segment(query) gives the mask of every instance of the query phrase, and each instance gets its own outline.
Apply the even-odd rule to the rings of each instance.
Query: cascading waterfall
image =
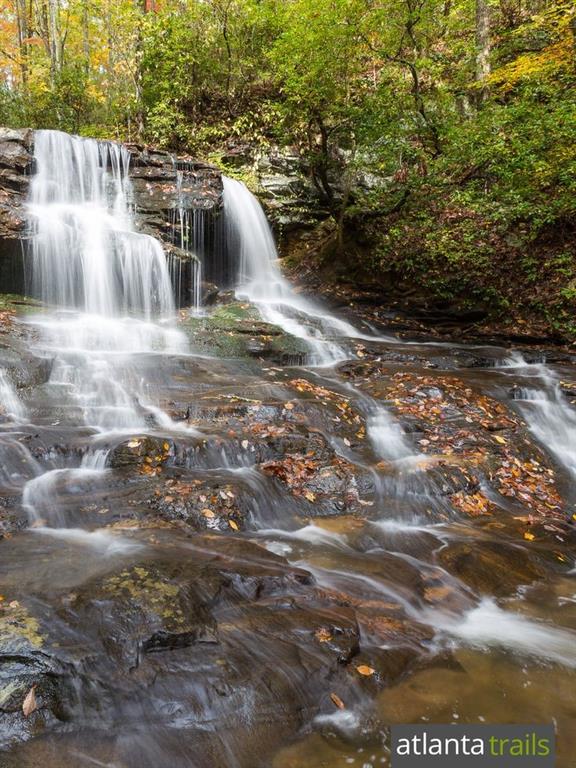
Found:
[[[163,427],[169,426],[171,419],[158,408],[154,391],[154,355],[181,352],[186,349],[185,336],[169,323],[176,310],[165,252],[154,238],[136,232],[130,206],[129,151],[117,144],[76,137],[54,131],[38,131],[35,136],[35,159],[37,172],[32,181],[29,208],[33,231],[31,254],[32,292],[46,303],[51,310],[30,320],[39,331],[39,354],[53,358],[50,386],[57,391],[64,415],[73,424],[80,420],[98,432],[148,430],[161,421]],[[80,479],[103,471],[105,459],[97,448],[92,459],[86,456],[82,469],[52,470],[34,479],[24,491],[24,502],[32,517],[36,517],[41,505],[43,519],[60,526],[64,522],[51,498],[63,480]]]
[[[288,333],[305,341],[311,347],[313,364],[328,365],[343,360],[347,355],[341,346],[330,337],[342,337],[362,339],[368,338],[348,323],[335,317],[310,301],[296,294],[290,284],[283,277],[278,266],[278,254],[270,227],[260,203],[241,182],[223,176],[224,196],[224,208],[226,223],[226,238],[229,248],[237,255],[236,274],[236,293],[238,297],[247,299],[256,305],[265,321],[279,326]]]
[[[557,461],[571,473],[572,477],[576,479],[576,415],[563,394],[558,378],[545,363],[528,364],[522,357],[515,356],[515,367],[527,373],[530,378],[530,387],[516,387],[511,394],[522,413],[531,431],[544,448],[554,455]]]
[[[169,315],[174,309],[172,287],[163,250],[155,238],[135,232],[129,206],[130,190],[128,171],[130,155],[121,145],[76,137],[56,131],[38,131],[35,135],[35,158],[37,171],[32,180],[29,211],[35,227],[32,245],[32,293],[49,305],[107,317],[137,313],[146,318]]]

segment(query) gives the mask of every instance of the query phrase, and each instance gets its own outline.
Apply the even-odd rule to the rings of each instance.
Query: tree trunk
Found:
[[[58,0],[48,0],[49,43],[50,49],[51,72],[53,77],[60,71],[61,65],[61,59],[59,27],[58,21],[59,5]]]
[[[16,12],[19,50],[21,78],[23,90],[26,91],[28,82],[28,38],[30,37],[29,24],[29,16],[26,4],[26,0],[17,0],[15,4]]]
[[[487,93],[487,80],[491,72],[490,59],[491,42],[490,33],[490,17],[489,0],[476,0],[476,79],[479,86],[479,94],[478,99],[479,103],[483,102]]]

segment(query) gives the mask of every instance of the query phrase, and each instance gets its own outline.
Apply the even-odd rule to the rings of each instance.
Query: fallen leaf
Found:
[[[215,513],[211,510],[206,508],[201,511],[201,513],[204,517],[209,518],[213,518],[215,517]]]
[[[525,539],[529,541],[533,541],[535,539],[535,535],[529,532],[525,532],[524,535],[524,539]]]
[[[322,643],[328,642],[332,639],[332,635],[330,631],[324,627],[320,627],[322,628],[317,629],[315,633],[314,633],[317,640]]]
[[[316,497],[314,493],[309,491],[307,492],[305,492],[304,497],[310,502],[314,502],[316,499]]]
[[[22,709],[24,716],[27,717],[33,713],[37,708],[37,703],[35,693],[35,686],[32,687],[26,696],[23,702]]]
[[[229,520],[229,525],[233,530],[238,531],[239,529],[239,527],[237,523],[233,520]]]
[[[495,438],[496,441],[501,444],[506,444],[506,441],[502,436],[496,435]]]
[[[345,709],[345,705],[341,698],[335,693],[331,692],[333,693],[330,693],[330,697],[335,706],[340,709]]]
[[[369,666],[365,665],[360,665],[356,667],[356,670],[360,675],[365,676],[370,676],[374,674],[375,674],[375,669]]]

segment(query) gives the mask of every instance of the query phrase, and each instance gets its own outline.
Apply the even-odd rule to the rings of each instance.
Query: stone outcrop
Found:
[[[24,207],[28,191],[29,178],[33,170],[33,157],[32,152],[33,132],[27,129],[20,130],[0,128],[0,284],[2,292],[23,293],[24,284],[23,254],[25,249],[26,233],[26,216]]]
[[[149,149],[140,145],[131,144],[127,146],[131,156],[130,171],[138,229],[155,237],[161,241],[168,255],[176,260],[182,286],[192,284],[187,275],[194,252],[201,258],[202,250],[212,246],[222,207],[222,186],[221,173],[213,166],[187,158],[176,157],[166,152]],[[34,173],[33,141],[34,134],[32,130],[0,128],[0,292],[20,294],[25,293],[25,256],[29,239],[27,215],[25,207],[31,179]],[[189,296],[181,296],[182,302],[187,303]]]
[[[221,157],[222,164],[236,171],[240,171],[251,189],[258,197],[277,236],[280,254],[284,256],[305,251],[319,240],[323,240],[334,222],[329,206],[312,180],[312,174],[310,166],[297,149],[289,146],[269,146],[263,149],[249,144],[231,143]],[[343,168],[351,161],[346,150],[338,149],[334,157],[334,168],[327,174],[336,202],[345,194],[343,187],[343,174],[336,171],[339,166]],[[369,191],[381,185],[383,180],[380,176],[357,170],[352,181],[352,195]]]
[[[148,149],[139,145],[127,145],[131,155],[130,174],[139,224],[147,232],[170,244],[179,228],[178,211],[196,211],[218,214],[222,204],[222,184],[220,171],[211,165],[187,158],[177,157],[167,152]]]
[[[259,198],[278,237],[281,254],[285,252],[287,243],[295,233],[313,229],[318,223],[327,218],[330,214],[312,181],[310,172],[300,155],[294,148],[273,146],[263,150],[243,143],[242,145],[231,145],[221,158],[224,165],[236,170],[240,170],[246,176],[248,185]]]

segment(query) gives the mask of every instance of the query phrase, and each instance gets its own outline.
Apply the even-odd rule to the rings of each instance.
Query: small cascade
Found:
[[[406,459],[414,456],[414,451],[408,443],[399,423],[384,408],[379,407],[367,418],[367,434],[377,455],[383,459],[391,461]]]
[[[308,300],[296,294],[288,281],[284,279],[278,266],[278,255],[271,230],[263,210],[258,201],[242,183],[227,177],[223,177],[224,193],[224,209],[226,225],[226,239],[228,250],[235,254],[236,274],[235,283],[237,296],[250,301],[256,305],[265,321],[279,326],[286,332],[305,341],[311,349],[312,363],[327,365],[343,360],[347,355],[335,338],[367,338],[347,322],[335,317]]]
[[[0,369],[0,416],[10,417],[17,421],[23,420],[26,416],[26,410],[18,396],[7,374],[4,370]]]
[[[515,386],[511,391],[511,396],[517,405],[527,423],[530,430],[543,447],[553,455],[557,461],[571,473],[572,477],[576,479],[576,413],[567,401],[557,377],[545,363],[528,364],[522,359],[518,364],[530,378],[530,386]]]
[[[196,313],[201,309],[202,297],[201,289],[203,278],[202,260],[206,243],[205,222],[205,211],[195,208],[190,208],[187,204],[182,191],[183,172],[177,168],[175,163],[177,206],[172,212],[171,229],[171,241],[182,251],[188,254],[191,260],[190,273],[190,289],[183,284],[183,273],[187,274],[183,267],[182,259],[177,256],[171,255],[169,259],[169,268],[176,296],[183,298],[186,304],[190,303]]]

